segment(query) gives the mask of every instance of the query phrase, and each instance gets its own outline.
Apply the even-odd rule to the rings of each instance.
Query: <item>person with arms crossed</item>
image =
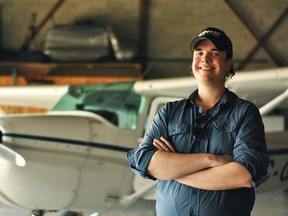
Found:
[[[267,174],[269,159],[266,153],[266,143],[263,123],[259,111],[255,105],[248,101],[242,99],[225,87],[226,80],[235,74],[233,67],[233,48],[231,40],[222,30],[214,27],[207,27],[191,42],[190,48],[193,54],[192,69],[193,74],[198,84],[198,88],[187,98],[179,101],[169,102],[162,108],[157,113],[150,128],[139,147],[132,150],[127,153],[128,162],[133,171],[142,177],[157,180],[156,203],[156,211],[158,216],[250,216],[255,200],[254,187],[258,186]]]

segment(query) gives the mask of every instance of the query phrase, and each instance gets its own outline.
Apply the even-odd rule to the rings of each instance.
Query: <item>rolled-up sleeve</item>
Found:
[[[252,104],[250,104],[246,107],[244,116],[241,123],[238,125],[241,125],[238,131],[235,144],[233,153],[234,157],[234,161],[241,164],[249,171],[252,176],[253,183],[255,186],[259,186],[266,176],[269,163],[269,157],[266,152],[267,150],[265,138],[264,126],[262,120],[261,116],[257,107]]]
[[[160,138],[160,136],[168,137],[167,136],[167,105],[166,105],[158,111],[157,115],[155,117],[149,130],[144,137],[139,147],[127,152],[127,160],[133,172],[138,175],[144,178],[147,178],[155,180],[156,179],[147,173],[147,168],[153,155],[157,150],[153,145],[153,140],[156,138]]]
[[[128,152],[127,153],[127,160],[132,170],[135,174],[140,176],[144,178],[147,178],[155,180],[155,178],[154,178],[148,174],[146,170],[153,155],[156,151],[156,149],[151,149],[143,147],[142,148],[141,145],[139,147]]]

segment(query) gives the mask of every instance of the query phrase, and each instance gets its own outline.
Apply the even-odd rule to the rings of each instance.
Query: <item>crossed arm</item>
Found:
[[[152,157],[147,170],[149,174],[158,179],[167,180],[175,180],[181,183],[194,187],[207,190],[225,190],[246,187],[252,187],[252,177],[248,170],[241,165],[233,161],[233,157],[228,155],[217,155],[206,153],[182,154],[176,152],[172,144],[166,138],[162,137],[159,139],[155,139],[153,144],[158,150]]]

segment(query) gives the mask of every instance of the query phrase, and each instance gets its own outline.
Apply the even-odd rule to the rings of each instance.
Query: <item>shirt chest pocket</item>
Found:
[[[168,131],[169,139],[173,144],[177,152],[187,152],[187,151],[189,148],[189,144],[191,144],[193,140],[192,131],[193,133],[193,128],[190,123],[180,122],[170,122],[168,126]]]
[[[209,139],[210,147],[210,152],[216,154],[232,154],[233,152],[234,144],[236,140],[236,130],[237,124],[233,120],[231,121],[225,121],[221,120],[223,121],[215,121],[211,124],[210,131]]]

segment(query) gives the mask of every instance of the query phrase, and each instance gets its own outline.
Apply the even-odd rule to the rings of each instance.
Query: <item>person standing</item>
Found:
[[[267,173],[269,158],[266,153],[266,143],[263,123],[259,111],[255,105],[248,101],[242,99],[225,87],[225,81],[235,74],[233,66],[233,45],[228,36],[220,29],[213,27],[208,27],[199,33],[192,41],[190,47],[193,54],[192,69],[193,74],[199,86],[189,97],[179,101],[169,102],[158,111],[149,130],[145,135],[141,145],[127,153],[127,159],[130,166],[137,175],[157,181],[156,202],[156,211],[158,216],[250,216],[255,200],[254,188],[261,184]]]

